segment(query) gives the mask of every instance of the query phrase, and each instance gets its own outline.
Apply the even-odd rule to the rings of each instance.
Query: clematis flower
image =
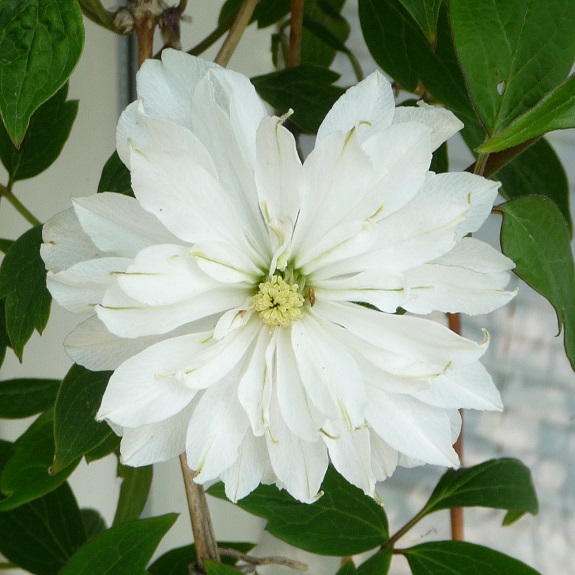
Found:
[[[278,484],[302,502],[316,499],[329,461],[349,481],[369,494],[400,465],[433,464],[456,467],[459,459],[452,447],[461,427],[457,408],[501,410],[499,393],[480,361],[488,342],[467,340],[424,316],[432,311],[486,313],[506,303],[515,293],[505,289],[513,263],[490,246],[470,237],[489,215],[499,184],[468,173],[434,174],[429,170],[433,150],[463,126],[450,112],[428,106],[395,109],[390,83],[377,72],[346,92],[335,104],[319,128],[315,147],[302,165],[284,118],[269,116],[247,77],[176,51],[165,50],[161,61],[146,61],[138,75],[139,100],[124,110],[117,129],[117,151],[131,173],[135,198],[109,193],[74,199],[72,210],[59,214],[45,225],[43,251],[51,294],[63,307],[89,316],[65,341],[71,359],[93,370],[114,369],[97,416],[122,436],[121,449],[124,464],[138,466],[169,459],[184,451],[199,484],[221,477],[231,500],[242,498],[263,482]]]

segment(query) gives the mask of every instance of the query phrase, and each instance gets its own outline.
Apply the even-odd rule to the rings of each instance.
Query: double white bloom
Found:
[[[499,394],[479,360],[488,345],[464,339],[431,320],[394,313],[399,308],[421,315],[436,310],[474,314],[488,312],[506,303],[515,294],[505,290],[512,262],[484,243],[465,236],[477,230],[490,212],[498,184],[467,173],[434,175],[429,169],[433,150],[462,127],[450,112],[426,106],[395,109],[390,84],[377,72],[342,96],[322,123],[314,150],[302,166],[292,136],[278,117],[269,117],[249,81],[239,74],[174,51],[164,51],[162,61],[147,61],[138,75],[139,100],[125,110],[118,125],[118,153],[131,171],[135,199],[108,192],[74,200],[74,209],[56,216],[45,225],[43,254],[48,270],[48,286],[57,302],[74,312],[93,314],[67,338],[67,351],[75,361],[93,370],[114,369],[98,415],[122,435],[121,451],[125,464],[137,466],[173,458],[184,450],[200,484],[220,476],[232,501],[245,496],[261,482],[275,482],[301,501],[315,500],[329,461],[350,481],[368,494],[398,466],[425,462],[456,467],[459,461],[452,447],[461,427],[457,408],[501,409]]]

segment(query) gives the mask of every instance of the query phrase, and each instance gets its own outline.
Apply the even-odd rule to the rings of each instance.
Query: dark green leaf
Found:
[[[0,552],[13,563],[30,572],[40,575],[56,575],[66,562],[86,540],[86,533],[80,512],[73,494],[68,485],[65,483],[53,491],[36,500],[10,511],[0,512]]]
[[[73,471],[79,461],[71,465],[60,473],[54,476],[49,474],[49,468],[52,463],[54,454],[53,423],[53,411],[50,410],[39,417],[30,427],[13,445],[14,452],[4,466],[0,480],[0,490],[6,498],[0,500],[0,511],[10,510],[40,497],[52,491],[61,485]]]
[[[537,515],[538,509],[537,498],[529,469],[517,459],[503,458],[488,461],[470,468],[463,468],[456,470],[448,470],[441,478],[425,506],[423,512],[427,514],[444,509],[475,506],[527,512]]]
[[[436,40],[436,29],[439,10],[441,6],[442,0],[400,0],[401,4],[410,14],[421,29],[430,44],[434,44]]]
[[[114,433],[111,433],[104,441],[86,453],[85,458],[87,463],[100,459],[112,453],[119,453],[119,449],[121,438]]]
[[[0,367],[4,360],[6,351],[9,346],[10,348],[10,342],[7,331],[5,315],[5,300],[0,299]]]
[[[258,28],[264,28],[272,25],[278,22],[288,15],[290,11],[290,0],[260,0],[254,12],[254,17],[258,23]]]
[[[147,575],[146,566],[159,542],[178,517],[175,513],[162,516],[144,519],[116,526],[105,531],[84,545],[68,562],[58,575],[92,575],[102,573],[109,575]]]
[[[60,384],[60,380],[44,379],[35,379],[24,378],[20,379],[13,379],[0,382],[0,418],[24,418],[41,412],[53,406],[58,390]]]
[[[100,178],[97,191],[98,193],[105,192],[114,192],[126,195],[133,196],[133,191],[131,185],[131,175],[129,170],[121,160],[115,150],[104,166]]]
[[[569,200],[570,193],[568,179],[562,164],[556,153],[545,139],[540,139],[511,162],[499,170],[494,177],[502,182],[503,187],[500,193],[507,199],[512,199],[529,195],[542,195],[551,199],[558,206],[566,221],[570,232],[572,235],[572,224]]]
[[[301,503],[290,496],[287,492],[278,490],[275,486],[261,485],[252,493],[236,504],[249,512],[268,520],[266,528],[271,534],[293,545],[314,553],[340,556],[357,554],[371,549],[387,540],[388,536],[387,519],[383,508],[357,488],[346,481],[330,466],[326,474],[322,487],[323,495],[313,504]],[[207,490],[211,495],[225,499],[222,483],[218,483]]]
[[[6,253],[12,245],[13,245],[14,241],[9,239],[4,238],[0,238],[0,251],[4,253]]]
[[[474,0],[451,0],[450,13],[455,44],[473,101],[490,135],[500,132],[519,116],[537,104],[542,97],[564,80],[572,66],[575,58],[575,4],[570,0],[529,0],[492,0],[488,2],[478,2]]]
[[[504,526],[508,526],[514,523],[519,519],[525,514],[524,512],[515,510],[512,510],[507,512],[502,522],[503,527]]]
[[[12,455],[14,450],[13,447],[13,443],[11,442],[0,439],[0,475],[4,466]]]
[[[338,74],[327,69],[306,64],[301,66],[291,68],[252,78],[253,83],[261,97],[282,113],[286,113],[292,107],[295,113],[289,119],[306,133],[315,133],[324,117],[335,102],[345,92],[342,88],[332,85],[339,78]]]
[[[456,541],[438,541],[421,544],[401,551],[408,561],[413,575],[468,575],[472,574],[483,575],[538,575],[537,571],[518,560],[488,548],[466,542]]]
[[[212,562],[213,561],[205,561],[204,564],[206,575],[238,575],[239,571],[233,567],[225,564]]]
[[[4,2],[0,15],[0,113],[12,141],[18,146],[22,141],[31,117],[35,110],[61,88],[68,79],[80,56],[83,47],[84,33],[81,10],[75,0],[21,0],[17,2]]]
[[[112,372],[92,372],[79,365],[73,365],[63,380],[56,401],[54,419],[55,458],[52,468],[53,472],[57,473],[79,458],[105,441],[113,432],[106,422],[96,422],[95,417],[108,382]]]
[[[123,523],[139,518],[145,506],[149,493],[153,476],[153,466],[136,467],[138,468],[124,466],[120,464],[119,467],[118,476],[123,479],[113,525],[117,525]]]
[[[105,520],[97,510],[89,508],[82,508],[81,513],[82,519],[86,533],[87,540],[92,539],[107,529],[107,526]]]
[[[0,122],[0,159],[8,171],[10,183],[36,176],[50,166],[58,157],[69,135],[78,110],[78,101],[66,101],[68,87],[66,83],[56,94],[38,108],[31,117],[28,129],[18,150],[3,126]]]
[[[358,572],[353,561],[350,560],[343,564],[341,568],[337,571],[336,575],[356,575]]]
[[[575,292],[575,268],[571,251],[569,230],[561,213],[554,203],[549,199],[537,196],[530,196],[513,200],[498,207],[504,216],[501,232],[501,244],[503,252],[514,261],[516,265],[514,272],[547,299],[554,307],[557,315],[559,327],[564,329],[564,342],[566,353],[571,365],[575,370],[575,300],[573,296]]]
[[[46,287],[45,277],[46,273],[44,263],[40,256],[40,246],[42,242],[42,226],[36,226],[23,234],[11,247],[0,265],[0,299],[5,298],[5,317],[7,332],[12,347],[17,356],[21,359],[24,347],[35,329],[41,334],[46,325],[50,314],[51,297]]]
[[[430,168],[430,170],[436,173],[445,173],[449,171],[448,145],[446,141],[433,152],[433,156]]]
[[[392,549],[382,549],[358,567],[358,575],[386,575],[389,570],[393,553]]]

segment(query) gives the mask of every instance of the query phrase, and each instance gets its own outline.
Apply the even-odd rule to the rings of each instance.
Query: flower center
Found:
[[[279,275],[274,275],[270,280],[259,284],[259,290],[257,294],[252,297],[252,303],[254,310],[259,312],[260,317],[265,324],[272,328],[277,326],[288,327],[295,321],[301,318],[302,314],[302,307],[304,303],[304,298],[298,291],[299,287],[297,283],[289,284]]]

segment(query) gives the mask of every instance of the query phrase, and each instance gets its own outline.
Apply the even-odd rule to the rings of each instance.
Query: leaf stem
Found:
[[[301,61],[302,36],[303,30],[304,4],[304,0],[291,0],[290,27],[290,31],[288,55],[287,67],[294,67],[300,65]]]
[[[4,196],[12,205],[31,225],[36,226],[41,224],[40,220],[39,220],[17,199],[12,192],[11,186],[4,186],[0,184],[0,197]]]
[[[238,12],[236,12],[230,16],[223,22],[205,38],[190,50],[187,50],[189,54],[197,56],[201,54],[209,48],[228,31],[235,20]]]
[[[221,555],[228,556],[241,560],[252,565],[281,565],[295,570],[306,571],[308,570],[308,565],[302,562],[279,556],[257,557],[251,556],[231,548],[217,548]]]
[[[214,61],[218,64],[225,67],[229,62],[241,38],[250,22],[251,17],[259,0],[244,0],[236,16],[234,21],[229,30],[228,35],[224,41]]]
[[[427,514],[425,508],[418,513],[402,527],[392,536],[388,540],[386,543],[381,546],[382,550],[386,549],[393,548],[394,544],[404,535],[416,524]]]
[[[220,557],[204,490],[202,486],[197,484],[193,480],[194,473],[188,466],[185,453],[180,454],[180,463],[184,481],[196,551],[197,560],[197,564],[200,569],[203,569],[203,564],[205,560],[210,560],[216,562],[220,562]]]

